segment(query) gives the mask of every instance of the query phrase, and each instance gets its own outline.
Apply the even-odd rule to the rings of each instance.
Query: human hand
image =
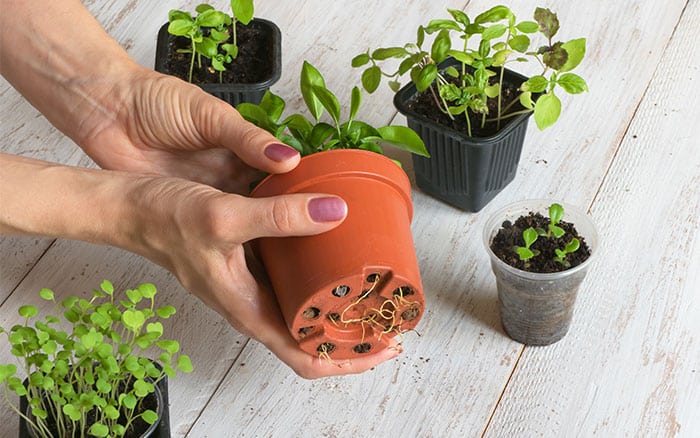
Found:
[[[144,178],[130,197],[136,210],[143,213],[134,223],[135,231],[143,239],[139,246],[131,249],[148,257],[173,272],[185,287],[222,315],[240,332],[261,342],[299,375],[306,378],[362,372],[400,354],[397,348],[387,349],[370,356],[334,364],[301,350],[289,332],[278,307],[274,294],[252,275],[246,262],[243,243],[259,237],[314,235],[330,230],[341,223],[347,212],[345,203],[339,198],[318,194],[297,194],[266,198],[250,198],[221,192],[208,186],[174,178]]]
[[[204,92],[198,87],[176,78],[138,67],[132,67],[123,73],[112,90],[98,99],[102,103],[99,111],[91,111],[74,138],[88,154],[103,168],[167,176],[175,176],[207,184],[229,192],[246,194],[251,183],[260,178],[260,170],[271,173],[282,173],[290,170],[298,164],[299,154],[293,149],[281,143],[270,134],[245,121],[232,106]]]

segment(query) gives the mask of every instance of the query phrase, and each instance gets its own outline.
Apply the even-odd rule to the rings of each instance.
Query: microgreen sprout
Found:
[[[552,259],[556,262],[561,264],[568,269],[571,265],[570,262],[566,259],[567,255],[575,252],[580,248],[580,243],[578,239],[574,238],[563,248],[563,250],[559,249],[555,249],[556,256]]]
[[[561,205],[557,203],[552,203],[548,209],[550,221],[547,231],[541,228],[537,228],[537,232],[540,236],[549,237],[553,236],[556,238],[560,238],[565,234],[565,230],[558,226],[559,223],[563,217],[564,213],[564,209]]]
[[[352,67],[366,67],[362,74],[362,84],[370,94],[377,89],[383,76],[390,78],[389,85],[395,93],[400,87],[399,78],[408,73],[418,92],[429,90],[437,107],[451,118],[461,115],[465,116],[469,137],[473,134],[469,113],[479,116],[482,128],[487,122],[493,121],[499,125],[503,120],[521,113],[533,112],[538,129],[544,129],[554,124],[560,115],[561,103],[554,90],[559,87],[571,94],[578,94],[588,90],[585,80],[570,71],[578,65],[584,57],[586,40],[582,38],[561,42],[552,40],[560,28],[557,15],[548,9],[536,8],[532,20],[519,21],[509,8],[501,5],[493,7],[471,19],[463,11],[448,9],[451,19],[436,19],[418,28],[416,42],[399,47],[380,48],[360,54],[352,59]],[[521,94],[505,107],[502,101],[504,68],[508,63],[533,61],[543,68],[541,73],[531,77],[519,86]],[[383,71],[380,64],[391,58],[402,60],[395,71]],[[439,71],[438,64],[451,57],[459,62],[458,66]],[[547,43],[534,50],[531,36],[539,32]],[[498,97],[496,117],[490,116],[487,100]],[[453,33],[461,40],[459,49],[453,49]],[[525,109],[512,111],[512,105],[519,101]],[[429,48],[425,48],[427,35],[435,35]],[[468,45],[472,38],[480,38],[474,49]]]
[[[44,438],[54,436],[48,425],[54,423],[58,436],[82,436],[86,433],[96,437],[123,436],[139,417],[149,425],[158,420],[156,412],[141,407],[141,401],[154,392],[157,382],[167,376],[174,377],[176,371],[191,372],[192,367],[189,357],[181,354],[176,356],[180,348],[178,342],[162,338],[163,324],[156,319],[166,319],[176,312],[169,304],[156,309],[154,299],[156,288],[151,284],[143,284],[132,290],[126,290],[123,299],[119,298],[111,282],[104,280],[89,300],[73,296],[57,301],[52,290],[42,289],[39,294],[41,298],[54,303],[55,311],[44,318],[31,322],[39,313],[37,307],[29,305],[21,306],[18,312],[25,322],[14,326],[8,331],[0,327],[0,332],[7,336],[11,346],[11,353],[19,359],[21,368],[28,377],[26,386],[17,375],[17,366],[13,364],[0,364],[0,383],[5,385],[5,397],[11,408],[27,422],[37,436]],[[26,398],[31,409],[29,417],[9,400],[9,391]],[[157,357],[162,369],[142,353],[153,348],[161,350]]]
[[[537,240],[538,236],[537,232],[534,228],[530,227],[525,229],[522,234],[525,245],[524,247],[518,246],[514,246],[514,250],[518,255],[520,259],[524,261],[529,260],[535,256],[539,255],[539,251],[535,249],[531,249],[532,244]]]

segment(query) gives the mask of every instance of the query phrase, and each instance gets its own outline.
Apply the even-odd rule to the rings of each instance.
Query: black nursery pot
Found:
[[[159,401],[159,410],[160,416],[153,431],[143,438],[170,438],[171,434],[169,416],[169,401],[167,376],[164,376],[156,385],[156,392],[160,394]],[[19,431],[18,438],[31,438],[35,435],[30,434],[27,424],[24,418],[20,416]],[[27,413],[28,403],[26,397],[20,397],[20,412]],[[25,380],[24,385],[27,386],[27,380]],[[160,368],[160,363],[155,365]]]
[[[234,106],[244,102],[258,104],[268,89],[280,79],[282,66],[281,53],[281,32],[277,25],[271,21],[255,17],[247,26],[259,30],[264,36],[263,40],[268,44],[264,52],[271,55],[272,67],[254,82],[238,83],[210,83],[198,84],[204,91],[229,103]],[[167,31],[169,23],[165,23],[158,32],[155,63],[155,71],[166,74],[173,74],[168,67],[168,60],[170,56],[170,40],[178,37],[171,36]]]
[[[410,107],[411,100],[418,94],[414,83],[410,83],[395,94],[394,105],[407,119],[409,127],[416,131],[423,140],[431,157],[427,158],[413,155],[413,160],[416,182],[419,188],[430,195],[464,211],[478,212],[508,185],[515,177],[527,128],[527,121],[532,113],[522,114],[514,117],[495,135],[488,137],[468,137],[465,133],[440,125],[424,116],[413,111]],[[504,73],[504,81],[520,84],[528,78],[507,69]],[[440,64],[440,69],[459,64],[457,60],[450,58]]]

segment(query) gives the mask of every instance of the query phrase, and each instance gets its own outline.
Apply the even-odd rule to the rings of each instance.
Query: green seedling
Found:
[[[526,261],[540,254],[539,250],[531,249],[532,244],[537,240],[538,236],[537,232],[534,228],[530,227],[523,231],[523,238],[525,245],[524,247],[518,246],[516,245],[513,249],[518,255],[521,260]]]
[[[271,133],[278,139],[299,151],[302,156],[334,149],[362,149],[383,154],[380,144],[385,143],[394,145],[401,149],[424,156],[429,156],[424,144],[418,135],[411,129],[403,126],[387,126],[376,128],[356,118],[360,107],[362,95],[359,87],[353,87],[350,98],[350,109],[347,121],[341,121],[341,107],[337,98],[326,86],[324,78],[316,68],[305,61],[302,68],[300,82],[301,94],[313,121],[300,114],[293,114],[280,121],[283,112],[286,105],[283,99],[268,90],[259,104],[242,103],[236,107],[244,118]],[[332,123],[321,121],[324,111],[328,113]]]
[[[173,35],[188,38],[190,42],[190,48],[182,49],[182,53],[192,53],[188,79],[191,83],[196,59],[200,69],[202,65],[201,58],[204,57],[210,60],[212,69],[219,72],[219,81],[222,82],[222,74],[238,55],[239,50],[237,42],[236,21],[246,25],[253,19],[254,9],[252,0],[231,0],[231,8],[233,16],[218,10],[208,4],[203,3],[194,8],[198,15],[194,19],[190,13],[179,10],[170,10],[169,15],[169,21],[168,32]]]
[[[561,205],[557,203],[553,203],[548,209],[550,221],[547,231],[541,228],[537,228],[537,233],[541,236],[547,237],[548,238],[553,236],[556,238],[560,238],[565,234],[565,230],[558,226],[559,223],[563,217],[564,213],[564,209]]]
[[[578,239],[574,238],[563,248],[563,250],[559,249],[555,249],[556,256],[552,259],[556,262],[561,264],[568,269],[571,265],[570,262],[566,259],[567,255],[575,252],[580,248],[580,243]]]
[[[6,334],[11,347],[10,352],[18,359],[19,367],[28,378],[26,386],[17,374],[19,368],[14,364],[0,364],[0,384],[4,385],[6,401],[15,412],[24,419],[37,437],[48,438],[53,436],[48,425],[54,424],[57,436],[78,436],[117,437],[125,435],[135,420],[139,418],[151,425],[158,419],[156,412],[141,407],[142,400],[155,391],[156,383],[166,376],[174,378],[176,370],[187,372],[193,371],[189,356],[179,354],[179,342],[162,338],[163,326],[159,319],[166,319],[176,312],[172,306],[155,307],[156,288],[151,284],[143,284],[119,297],[111,283],[105,280],[89,299],[72,296],[56,302],[53,290],[45,289],[40,290],[40,298],[54,303],[55,311],[40,319],[37,307],[29,305],[21,306],[18,312],[25,322],[14,326],[8,331],[0,326],[0,333]],[[25,415],[9,398],[9,391],[26,398],[30,407],[30,416]],[[149,357],[156,357],[163,369],[157,368]],[[143,353],[147,350],[152,352],[147,356]]]
[[[564,42],[553,40],[560,26],[556,14],[547,9],[536,8],[532,21],[519,21],[507,6],[496,6],[471,19],[461,10],[447,9],[452,18],[431,20],[426,26],[419,26],[415,43],[409,43],[401,47],[380,48],[360,54],[352,59],[352,67],[365,67],[362,76],[362,85],[370,94],[377,89],[383,77],[388,77],[391,89],[396,92],[400,87],[399,78],[408,73],[418,92],[429,90],[437,107],[449,117],[464,116],[468,127],[468,136],[473,135],[469,113],[480,116],[482,128],[488,122],[496,122],[499,128],[503,120],[522,113],[533,112],[536,124],[542,130],[556,123],[561,111],[561,102],[554,92],[557,87],[571,94],[578,94],[588,90],[584,79],[570,71],[582,61],[585,53],[585,37]],[[505,107],[502,101],[504,67],[511,62],[533,62],[542,67],[541,73],[531,77],[519,86],[520,96]],[[379,65],[391,58],[401,60],[396,71],[386,71]],[[449,57],[456,59],[459,65],[440,71],[438,65]],[[490,115],[487,103],[491,98],[498,98],[496,116]],[[531,37],[538,32],[545,40],[545,44],[535,48]],[[517,101],[525,108],[516,112],[511,109]],[[459,49],[453,49],[454,35],[461,41]],[[429,35],[434,35],[429,48],[425,37]],[[474,37],[479,39],[474,48],[469,43]]]

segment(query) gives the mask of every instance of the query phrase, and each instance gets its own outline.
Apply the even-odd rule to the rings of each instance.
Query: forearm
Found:
[[[81,240],[102,244],[108,244],[134,250],[135,214],[128,198],[132,186],[138,185],[138,178],[121,173],[57,165],[41,161],[4,154],[0,154],[0,234],[47,236]]]
[[[130,75],[141,69],[116,42],[102,28],[78,0],[29,1],[25,0],[4,0],[0,19],[0,73],[59,129],[79,144],[106,123],[115,112],[119,97],[127,89]]]

